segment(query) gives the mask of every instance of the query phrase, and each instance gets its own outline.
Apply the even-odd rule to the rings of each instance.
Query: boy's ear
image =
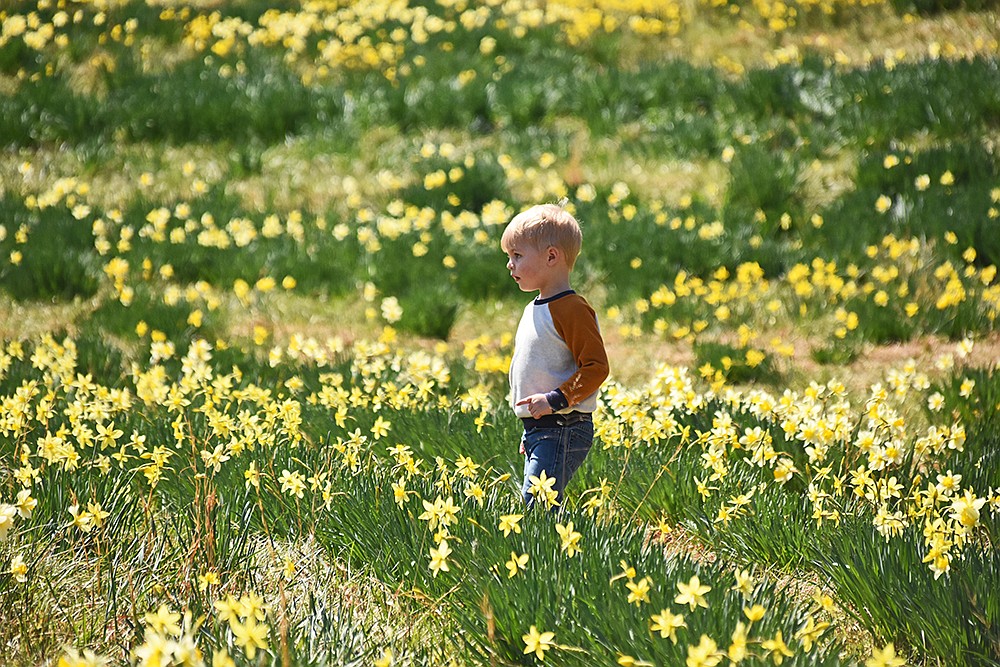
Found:
[[[558,247],[552,246],[548,246],[546,253],[546,258],[548,263],[550,264],[556,261],[561,256],[561,252]]]

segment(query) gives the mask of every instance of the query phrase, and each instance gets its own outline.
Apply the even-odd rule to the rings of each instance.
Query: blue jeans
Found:
[[[525,456],[524,477],[521,491],[524,502],[530,509],[537,499],[528,491],[532,484],[528,479],[532,476],[540,476],[543,470],[547,477],[555,478],[555,483],[552,488],[557,492],[557,500],[561,505],[565,487],[577,471],[592,447],[594,434],[594,426],[592,421],[582,421],[569,425],[549,428],[541,427],[526,429],[522,437]]]

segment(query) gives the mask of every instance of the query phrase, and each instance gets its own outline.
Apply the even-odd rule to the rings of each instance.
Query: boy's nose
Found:
[[[514,270],[513,269],[513,260],[509,259],[506,265],[506,268],[510,271]]]

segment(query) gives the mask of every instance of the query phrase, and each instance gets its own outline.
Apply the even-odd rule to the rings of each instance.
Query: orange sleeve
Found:
[[[580,295],[572,295],[549,303],[550,312],[557,332],[565,341],[575,360],[578,370],[565,382],[559,388],[568,401],[569,405],[573,406],[597,391],[609,374],[609,365],[596,314],[592,307]]]

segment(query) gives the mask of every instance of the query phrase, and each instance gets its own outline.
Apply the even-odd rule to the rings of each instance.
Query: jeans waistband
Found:
[[[542,428],[551,428],[567,426],[581,422],[588,422],[592,421],[592,414],[575,411],[564,414],[551,414],[538,418],[522,418],[525,429]]]

